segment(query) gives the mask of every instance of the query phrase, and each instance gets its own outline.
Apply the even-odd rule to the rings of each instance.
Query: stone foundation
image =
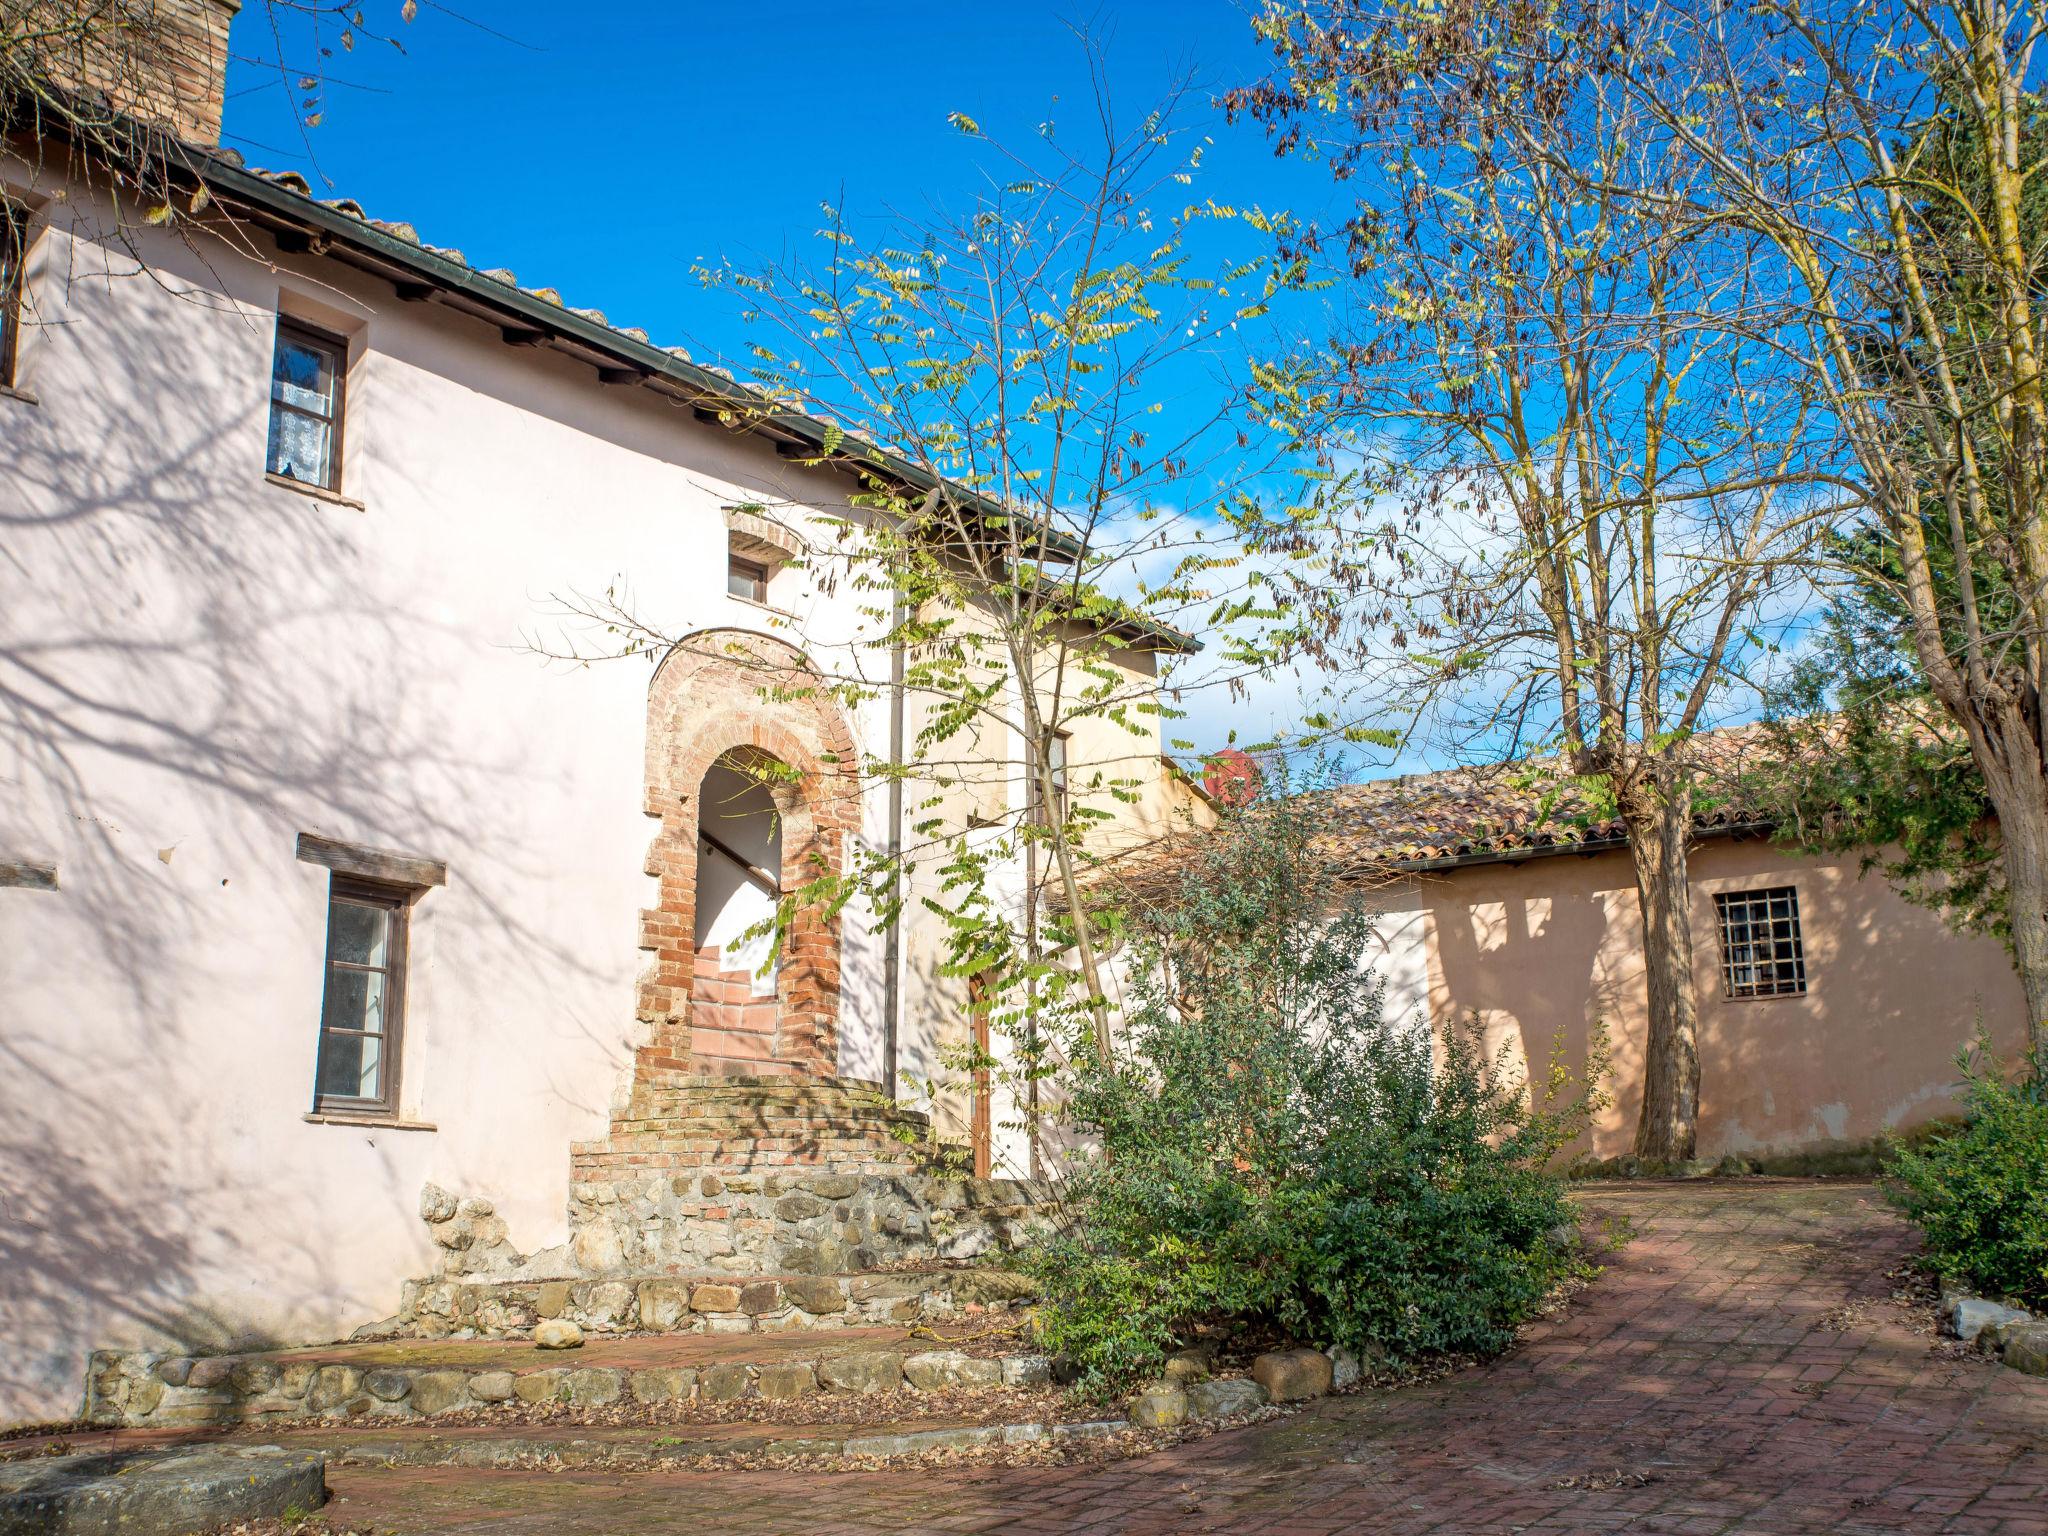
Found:
[[[835,1275],[925,1261],[993,1258],[1014,1252],[1045,1224],[1045,1187],[1023,1181],[848,1174],[802,1175],[654,1174],[581,1180],[572,1185],[570,1203],[571,1252],[578,1273],[587,1277],[668,1272],[773,1275]]]
[[[97,1352],[90,1363],[86,1418],[97,1425],[162,1426],[221,1424],[277,1419],[380,1420],[425,1418],[452,1411],[556,1403],[595,1408],[614,1403],[708,1405],[752,1400],[783,1401],[823,1394],[969,1389],[1026,1391],[1051,1384],[1051,1363],[1045,1355],[1022,1352],[979,1359],[955,1349],[906,1349],[900,1331],[887,1343],[810,1344],[762,1358],[669,1363],[653,1351],[641,1361],[610,1363],[575,1352],[549,1354],[514,1345],[436,1346],[358,1345],[280,1354],[195,1358],[146,1352]]]
[[[357,1333],[357,1339],[523,1338],[545,1319],[573,1322],[587,1334],[766,1333],[788,1330],[956,1322],[971,1318],[993,1323],[1015,1319],[1037,1296],[1029,1280],[1007,1271],[976,1268],[812,1277],[668,1277],[604,1280],[507,1281],[442,1279],[408,1282],[399,1315]]]

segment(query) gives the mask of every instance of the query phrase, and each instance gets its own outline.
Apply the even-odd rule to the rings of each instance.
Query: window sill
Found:
[[[343,495],[337,491],[282,475],[267,472],[263,478],[270,484],[312,498],[357,511],[366,511],[365,505],[362,501]]]
[[[308,1123],[427,1132],[438,1131],[437,1124],[406,1120],[392,1115],[377,1113],[354,1114],[331,1111],[316,1111],[303,1114],[303,1120]]]
[[[40,397],[31,391],[14,385],[0,384],[0,398],[10,399],[29,406],[41,406]]]

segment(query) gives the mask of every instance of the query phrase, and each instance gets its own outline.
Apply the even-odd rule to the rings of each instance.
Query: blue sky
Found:
[[[428,242],[459,247],[476,267],[503,267],[668,343],[729,355],[739,334],[729,301],[696,289],[690,262],[729,256],[751,266],[809,243],[822,201],[842,199],[851,211],[915,208],[972,177],[975,147],[947,125],[948,112],[964,111],[996,138],[1021,138],[1050,113],[1073,119],[1090,101],[1084,54],[1069,25],[1078,18],[1106,40],[1109,85],[1119,112],[1136,119],[1186,70],[1203,82],[1185,121],[1207,124],[1217,140],[1200,192],[1222,199],[1319,213],[1336,202],[1321,170],[1274,159],[1256,128],[1225,129],[1207,104],[1215,92],[1252,77],[1265,65],[1244,7],[1230,0],[1127,0],[1084,12],[1029,4],[616,3],[570,7],[527,0],[471,0],[487,32],[428,2],[410,27],[398,24],[396,0],[364,0],[365,19],[398,35],[406,52],[366,38],[324,60],[303,22],[283,39],[292,76],[323,68],[322,122],[302,135],[290,80],[244,56],[230,75],[225,140],[258,166],[305,170],[328,196],[356,197],[373,216],[412,222]],[[277,58],[263,7],[248,5],[235,27],[236,52]]]
[[[514,0],[472,10],[488,31],[426,0],[410,27],[397,22],[398,0],[363,0],[365,20],[398,36],[404,52],[362,33],[345,52],[334,24],[317,35],[303,16],[274,42],[266,7],[248,5],[236,25],[224,139],[258,167],[305,171],[321,195],[354,197],[374,217],[411,222],[428,243],[459,247],[474,267],[509,267],[525,285],[556,287],[571,306],[592,307],[705,359],[739,357],[747,335],[733,295],[700,288],[691,264],[729,259],[750,268],[817,247],[821,202],[840,201],[853,214],[919,213],[936,200],[957,208],[978,188],[990,152],[949,125],[949,113],[966,113],[994,140],[1023,145],[1050,115],[1068,140],[1092,121],[1095,101],[1079,24],[1097,40],[1118,118],[1136,122],[1183,76],[1196,81],[1177,118],[1182,129],[1214,139],[1191,195],[1324,217],[1348,202],[1320,167],[1276,159],[1256,126],[1226,127],[1215,97],[1268,67],[1240,0],[1126,0],[1086,12],[1025,4],[608,4],[571,8]],[[1303,706],[1293,682],[1273,682],[1248,705],[1215,692],[1188,696],[1194,717],[1177,729],[1208,747],[1235,730],[1251,741],[1297,722]],[[324,77],[311,109],[293,82],[313,72]]]

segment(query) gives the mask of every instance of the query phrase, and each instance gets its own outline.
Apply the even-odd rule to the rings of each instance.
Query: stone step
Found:
[[[416,1417],[355,1421],[267,1419],[259,1424],[66,1430],[63,1441],[84,1454],[101,1458],[186,1454],[244,1455],[258,1439],[284,1456],[317,1458],[332,1466],[505,1467],[601,1468],[618,1471],[692,1468],[707,1462],[785,1458],[879,1459],[1011,1447],[1070,1447],[1113,1456],[1151,1449],[1160,1441],[1118,1410],[1078,1410],[1042,1391],[953,1392],[927,1405],[908,1389],[892,1398],[868,1395],[866,1414],[833,1409],[844,1397],[772,1405],[738,1420],[680,1417],[671,1405],[634,1404],[631,1413],[643,1422],[616,1422],[622,1407],[610,1404],[580,1415],[572,1404],[543,1417],[511,1410],[491,1424]],[[1264,1395],[1248,1384],[1205,1401],[1187,1417],[1197,1424],[1219,1425],[1268,1414]],[[32,1438],[18,1444],[24,1462],[48,1460]]]
[[[86,1420],[99,1425],[186,1426],[311,1418],[382,1423],[515,1405],[596,1408],[618,1403],[677,1406],[791,1402],[829,1394],[1039,1389],[1050,1385],[1050,1360],[1018,1343],[1019,1333],[870,1327],[772,1333],[720,1333],[594,1338],[573,1350],[542,1350],[527,1341],[387,1341],[199,1358],[140,1351],[97,1351],[89,1362]]]
[[[978,1320],[981,1327],[1017,1320],[1038,1294],[1035,1283],[1021,1274],[995,1268],[956,1266],[819,1276],[737,1276],[727,1273],[621,1275],[616,1278],[542,1281],[444,1279],[409,1283],[399,1315],[360,1334],[358,1338],[524,1338],[543,1319],[566,1319],[590,1334],[775,1332],[799,1328],[850,1328]]]

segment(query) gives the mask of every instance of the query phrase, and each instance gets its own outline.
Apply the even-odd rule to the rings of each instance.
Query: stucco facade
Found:
[[[1983,1026],[2007,1058],[2023,1046],[2024,1001],[2008,958],[1996,941],[1954,935],[1935,914],[1903,901],[1877,873],[1861,875],[1855,857],[1802,856],[1761,838],[1708,837],[1690,855],[1702,1082],[1697,1153],[1707,1159],[1830,1150],[1957,1112],[1957,1055]],[[1390,1012],[1421,983],[1433,1027],[1476,1022],[1490,1052],[1506,1046],[1511,1063],[1540,1077],[1558,1044],[1575,1073],[1583,1073],[1594,1029],[1609,1037],[1613,1105],[1600,1113],[1580,1152],[1600,1159],[1629,1153],[1639,1112],[1646,1011],[1642,932],[1627,853],[1610,850],[1488,862],[1411,874],[1381,893]],[[1797,890],[1806,988],[1798,995],[1730,997],[1725,982],[1715,895],[1788,887]]]
[[[857,607],[784,570],[764,605],[726,593],[729,508],[771,505],[788,521],[845,508],[850,481],[698,418],[685,406],[307,250],[286,252],[260,230],[128,229],[134,256],[101,238],[117,221],[91,187],[0,157],[0,186],[33,209],[20,370],[0,402],[0,785],[0,1013],[1,1421],[71,1413],[90,1347],[330,1339],[394,1310],[402,1280],[432,1267],[416,1205],[427,1181],[488,1198],[526,1253],[563,1241],[570,1144],[598,1139],[639,1072],[687,1056],[697,794],[706,772],[736,749],[768,752],[807,775],[778,828],[785,858],[887,844],[886,794],[854,765],[889,748],[886,695],[833,719],[748,707],[744,686],[685,687],[677,657],[570,667],[544,659],[575,633],[558,600],[619,590],[662,632],[744,644],[801,665],[859,641]],[[398,1104],[386,1124],[343,1123],[312,1115],[331,869],[296,856],[302,833],[446,865],[446,879],[413,899]],[[777,986],[790,1063],[855,1079],[884,1077],[889,944],[858,905],[794,937]],[[346,338],[346,395],[338,495],[265,477],[272,353],[280,315]],[[929,985],[937,921],[914,907],[904,939],[895,1064],[906,1081],[931,1075],[963,1000]],[[1118,821],[1162,817],[1175,799],[1157,745],[1122,737],[1146,790]]]

